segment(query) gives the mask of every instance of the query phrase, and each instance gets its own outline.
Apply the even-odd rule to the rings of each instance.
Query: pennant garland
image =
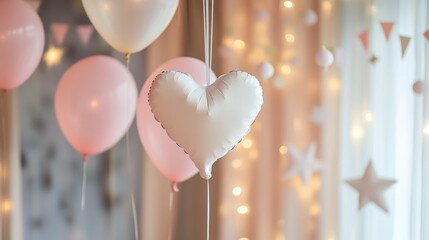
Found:
[[[426,39],[427,40],[429,40],[429,30],[428,30],[426,31],[425,31],[423,35]]]
[[[37,12],[39,9],[41,4],[41,0],[27,0],[27,3]]]
[[[381,26],[387,41],[389,41],[390,36],[394,23],[395,22],[380,22],[380,24]]]
[[[50,28],[52,32],[54,37],[55,43],[58,46],[62,46],[69,29],[69,24],[67,23],[52,23],[50,26]]]
[[[366,52],[367,50],[368,52],[369,47],[368,40],[369,34],[368,30],[365,30],[365,31],[359,34],[359,38]]]
[[[94,27],[90,24],[86,24],[88,25],[79,25],[76,27],[76,31],[83,46],[87,46],[88,45],[92,35],[94,31]]]
[[[400,35],[400,40],[402,51],[402,58],[404,58],[406,52],[409,45],[409,43],[411,39],[410,37],[406,36]]]

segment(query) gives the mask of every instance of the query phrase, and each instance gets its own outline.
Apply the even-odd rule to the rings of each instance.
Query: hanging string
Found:
[[[2,108],[1,111],[3,112],[1,122],[1,128],[2,126],[1,132],[2,134],[1,156],[0,164],[1,162],[2,166],[0,169],[0,202],[5,201],[6,195],[5,189],[7,184],[5,178],[6,164],[5,164],[7,156],[6,150],[7,146],[6,141],[7,137],[5,124],[6,124],[6,114],[7,102],[6,104],[7,96],[7,92],[4,91],[1,95],[2,104]],[[3,214],[1,215],[0,216],[0,230],[1,236],[0,236],[3,240],[7,238],[6,231],[6,218],[4,214]]]
[[[203,13],[204,35],[204,46],[205,54],[206,74],[206,78],[208,87],[211,83],[210,75],[211,77],[212,60],[213,38],[213,26],[214,4],[214,0],[203,0]],[[209,240],[210,238],[210,187],[209,180],[207,180],[207,226],[206,239]]]
[[[210,238],[210,186],[209,179],[207,179],[207,234],[206,239],[209,240]]]
[[[177,192],[177,188],[176,183],[173,182],[171,186],[171,188],[169,196],[169,213],[170,213],[168,225],[168,240],[171,240],[172,238],[173,230],[173,226],[174,218],[173,209],[174,193]]]
[[[87,174],[87,156],[85,155],[84,154],[82,159],[83,167],[83,171],[82,184],[81,201],[81,209],[83,212],[85,208],[86,198],[86,192]]]
[[[135,199],[133,191],[133,184],[131,183],[130,186],[131,186],[129,191],[131,202],[132,211],[134,228],[135,240],[139,240],[138,222],[136,210]],[[127,161],[128,169],[130,176],[133,176],[132,171],[131,164],[130,149],[129,130],[127,130],[126,135],[126,157]],[[124,61],[125,59],[127,69],[130,70],[130,58],[131,54],[127,52],[124,56]],[[131,177],[131,182],[133,181],[133,178]],[[127,102],[130,99],[128,98]],[[127,113],[128,117],[129,113]]]
[[[214,4],[214,0],[203,0],[203,16],[204,38],[204,49],[205,53],[206,73],[206,79],[207,85],[211,85],[210,72],[211,74],[212,60],[213,37],[213,20]]]

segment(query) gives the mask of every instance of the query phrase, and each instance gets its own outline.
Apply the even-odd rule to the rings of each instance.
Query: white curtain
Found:
[[[341,121],[341,134],[339,174],[341,180],[340,189],[339,222],[338,227],[339,239],[363,239],[367,240],[384,239],[400,240],[405,239],[429,239],[428,207],[428,169],[427,138],[422,131],[428,120],[428,108],[427,88],[422,96],[415,94],[412,90],[413,83],[418,80],[423,80],[427,86],[427,41],[422,34],[428,29],[427,15],[428,5],[426,0],[385,0],[363,1],[351,0],[342,2],[342,25],[341,29],[344,64],[342,71],[342,84],[340,117]],[[390,213],[385,213],[371,204],[358,211],[358,193],[344,183],[344,179],[356,178],[361,176],[369,160],[373,161],[378,175],[385,178],[393,178],[397,180],[396,184],[385,192],[387,203]],[[363,30],[369,30],[369,51],[365,52],[357,37]],[[390,40],[386,40],[379,21],[394,22]],[[402,59],[399,35],[411,38],[408,49]],[[378,59],[375,63],[370,63],[368,59],[374,54]]]

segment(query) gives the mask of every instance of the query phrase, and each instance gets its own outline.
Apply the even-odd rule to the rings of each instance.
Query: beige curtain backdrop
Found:
[[[22,235],[23,231],[22,224],[21,183],[21,179],[19,147],[19,132],[18,102],[16,92],[13,91],[5,93],[5,92],[0,93],[0,179],[0,239],[10,239],[19,240],[23,239]]]

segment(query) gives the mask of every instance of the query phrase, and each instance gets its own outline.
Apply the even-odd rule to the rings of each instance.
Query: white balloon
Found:
[[[316,55],[316,63],[320,66],[324,68],[326,68],[332,65],[334,60],[334,57],[331,51],[330,51],[324,46],[323,45],[321,49]]]
[[[261,62],[263,63],[259,64],[258,69],[257,68],[259,74],[263,79],[264,80],[271,78],[274,74],[275,70],[272,64],[268,62]]]
[[[161,73],[153,82],[149,94],[149,104],[156,118],[162,125],[170,137],[189,154],[191,159],[199,170],[202,178],[210,180],[212,166],[218,159],[226,155],[249,131],[251,126],[261,109],[263,103],[262,90],[258,80],[247,72],[234,71],[220,77],[210,86],[199,86],[190,75],[173,71],[169,71]]]
[[[91,22],[102,37],[115,49],[123,53],[134,53],[140,51],[145,48],[155,40],[165,29],[173,17],[178,5],[179,0],[82,0],[84,8]]]
[[[318,21],[318,17],[317,13],[313,10],[309,9],[303,13],[302,17],[304,24],[308,26],[312,26],[316,24]]]

